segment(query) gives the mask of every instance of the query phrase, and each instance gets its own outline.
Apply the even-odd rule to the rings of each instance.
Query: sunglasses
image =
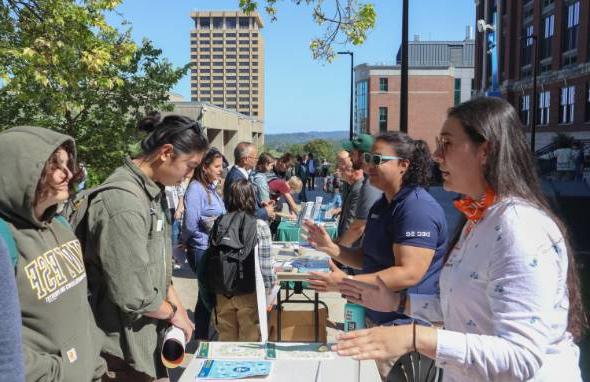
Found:
[[[399,160],[403,159],[403,158],[395,156],[387,156],[379,154],[367,153],[363,153],[363,159],[365,163],[370,165],[377,166],[378,166],[385,162],[392,160]]]

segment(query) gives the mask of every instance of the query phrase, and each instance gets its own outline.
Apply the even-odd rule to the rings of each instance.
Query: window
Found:
[[[245,80],[247,81],[251,78],[249,76],[239,76],[240,81],[241,80]]]
[[[203,40],[199,41],[200,45],[210,45],[210,41],[208,40]]]
[[[544,26],[544,32],[542,40],[540,41],[541,45],[541,60],[546,58],[551,57],[551,52],[552,38],[554,34],[554,25],[555,15],[550,15],[545,17],[543,22]]]
[[[239,66],[249,66],[250,63],[247,61],[243,62],[239,62]]]
[[[229,29],[236,29],[236,18],[234,17],[226,17],[225,22],[226,28]]]
[[[201,76],[200,79],[200,81],[210,81],[210,76]]]
[[[223,95],[223,90],[214,90],[213,93],[215,95]]]
[[[236,52],[236,48],[234,47],[226,47],[226,52]]]
[[[247,54],[240,54],[239,57],[241,59],[248,59],[250,56]]]
[[[236,37],[236,33],[226,33],[226,38],[234,38]]]
[[[210,59],[210,55],[206,54],[208,55],[200,55],[201,60],[208,60]]]
[[[249,33],[239,33],[239,37],[249,37]]]
[[[210,66],[210,62],[206,61],[203,61],[199,63],[201,64],[199,65],[204,66]]]
[[[252,55],[252,59],[258,59],[258,55],[256,54],[254,55]]]
[[[202,89],[200,91],[201,94],[210,94],[210,90],[206,90]]]
[[[387,131],[387,122],[388,108],[386,107],[379,107],[379,131],[382,133]]]
[[[258,73],[258,69],[256,68],[252,68],[252,73]]]
[[[549,122],[550,100],[550,91],[544,91],[539,94],[539,112],[538,125],[547,125]]]
[[[202,84],[201,82],[201,87],[209,87],[211,86],[209,82],[203,82]]]
[[[223,66],[223,62],[213,62],[213,66]]]
[[[523,28],[523,36],[525,36],[524,42],[522,50],[521,61],[521,66],[526,66],[531,64],[532,53],[533,41],[532,37],[534,32],[533,25],[528,25]]]
[[[237,91],[235,90],[229,90],[225,93],[232,95],[238,94],[237,93]],[[235,87],[235,84],[232,85]],[[235,101],[235,98],[234,99]]]
[[[211,99],[208,97],[204,98],[200,98],[198,99],[202,102],[207,102],[207,103],[211,102]]]
[[[586,85],[585,105],[585,118],[586,122],[590,122],[590,80]]]
[[[213,50],[213,52],[223,52],[223,48],[221,47],[214,47]]]
[[[199,36],[202,37],[206,38],[210,37],[210,35],[207,31],[207,33],[200,33]]]
[[[229,81],[234,81],[236,80],[236,76],[226,76],[226,80]]]
[[[249,29],[249,18],[247,17],[240,17],[239,20],[239,25],[240,29]]]
[[[234,54],[230,54],[232,55],[226,55],[226,58],[229,59],[234,59],[234,60],[236,59],[236,55]]]
[[[213,73],[223,73],[223,69],[213,69]]]
[[[219,45],[223,44],[223,40],[213,40],[213,44],[218,45]]]
[[[258,90],[252,90],[252,94],[258,94]]]
[[[214,29],[222,29],[223,27],[223,18],[221,17],[213,17],[213,22],[212,20],[213,28]]]
[[[249,97],[240,97],[239,100],[241,102],[249,102]]]
[[[253,76],[251,77],[252,81],[257,81],[258,80],[258,76]]]
[[[210,18],[206,17],[208,18],[200,18],[200,25],[201,29],[210,29]]]
[[[520,118],[521,122],[524,126],[528,126],[529,124],[530,112],[530,95],[523,95],[520,99]]]
[[[223,81],[223,76],[213,76],[213,80],[218,81]]]
[[[258,33],[252,33],[252,37],[258,37]]]
[[[234,45],[236,44],[236,40],[232,40],[234,39],[230,40],[226,40],[226,45]]]
[[[247,47],[240,47],[239,50],[241,52],[248,52],[249,50],[249,48]]]
[[[209,73],[210,70],[207,68],[202,68],[198,70],[200,71],[198,72],[203,73]]]
[[[356,87],[355,96],[356,100],[355,105],[355,109],[354,113],[355,117],[355,130],[356,134],[368,131],[368,99],[367,95],[368,85],[368,81],[365,80],[356,82],[355,87]]]
[[[234,97],[230,97],[232,98],[226,98],[226,101],[229,102],[234,102],[234,103],[236,102],[236,98]]]
[[[454,105],[457,105],[461,103],[461,78],[455,78],[454,83]]]
[[[560,106],[560,123],[565,124],[570,124],[574,122],[574,115],[575,93],[575,86],[571,86],[567,87],[561,88]]]
[[[568,5],[567,5],[565,14],[567,15],[567,18],[564,18],[565,25],[564,42],[563,40],[564,45],[562,51],[565,52],[576,49],[577,45],[577,33],[579,21],[580,11],[580,3],[581,2],[577,1]]]
[[[223,87],[223,83],[213,83],[213,88],[221,88]],[[216,93],[214,90],[214,94],[223,94],[221,93]]]
[[[236,73],[236,69],[234,68],[228,68],[227,70],[226,68],[226,73]]]
[[[221,38],[223,37],[223,33],[213,33],[212,36],[214,38]]]
[[[223,57],[223,55],[221,54],[217,54],[213,55],[213,58],[216,59],[222,59]]]
[[[244,45],[249,44],[249,40],[239,40],[239,44]]]
[[[383,92],[387,92],[388,90],[388,79],[386,78],[379,78],[379,90]]]

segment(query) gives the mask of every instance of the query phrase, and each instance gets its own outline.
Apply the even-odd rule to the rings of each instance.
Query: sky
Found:
[[[293,132],[349,130],[350,59],[348,55],[337,56],[331,64],[313,60],[309,46],[311,39],[322,36],[323,30],[312,20],[312,8],[303,2],[298,6],[290,0],[277,1],[277,21],[272,22],[262,9],[261,14],[264,25],[262,32],[265,42],[265,132],[270,134]],[[194,25],[189,13],[195,10],[236,10],[240,0],[125,0],[116,10],[121,16],[109,17],[110,22],[117,25],[122,17],[132,24],[132,37],[139,43],[144,37],[152,40],[163,52],[163,56],[179,67],[190,62],[190,32]],[[466,26],[475,24],[475,6],[473,0],[410,0],[409,17],[409,39],[418,34],[422,40],[464,40]],[[335,51],[350,50],[354,52],[355,65],[363,63],[374,64],[392,64],[401,42],[401,22],[402,0],[372,0],[377,12],[376,26],[369,33],[363,46],[335,45]],[[172,90],[190,101],[190,72]],[[335,0],[324,0],[328,3]]]

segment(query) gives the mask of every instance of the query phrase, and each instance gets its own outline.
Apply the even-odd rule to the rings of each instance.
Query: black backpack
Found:
[[[209,235],[209,247],[206,251],[204,257],[206,285],[210,291],[230,297],[254,292],[256,288],[255,279],[255,265],[254,252],[257,241],[257,225],[255,217],[242,211],[228,213],[217,218]]]

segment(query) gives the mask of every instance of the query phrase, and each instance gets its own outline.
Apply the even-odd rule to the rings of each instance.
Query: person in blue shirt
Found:
[[[197,168],[185,194],[185,213],[183,221],[182,236],[187,248],[187,260],[192,270],[197,274],[204,254],[208,246],[209,233],[216,218],[226,212],[223,200],[216,190],[216,186],[220,179],[223,168],[223,156],[217,149],[212,148],[206,154]],[[208,331],[210,320],[210,311],[204,302],[204,297],[199,289],[199,294],[194,312],[195,334],[196,339],[208,339]]]
[[[370,209],[362,245],[358,248],[346,248],[334,243],[323,228],[310,222],[305,223],[310,244],[329,255],[340,263],[362,270],[362,274],[350,277],[377,285],[379,276],[390,289],[414,294],[437,295],[439,291],[438,282],[447,240],[447,223],[442,207],[424,188],[428,186],[432,160],[427,144],[421,140],[414,140],[403,133],[389,132],[376,137],[371,152],[364,153],[364,159],[368,166],[370,183],[384,192],[382,196]],[[331,264],[331,273],[314,273],[309,283],[317,290],[324,291],[339,290],[338,283],[348,275]],[[385,313],[366,309],[366,324],[370,327],[388,323],[399,324],[407,323],[410,319],[397,311]],[[393,364],[393,360],[378,363],[380,374],[386,377]],[[405,300],[398,310],[403,313]]]

